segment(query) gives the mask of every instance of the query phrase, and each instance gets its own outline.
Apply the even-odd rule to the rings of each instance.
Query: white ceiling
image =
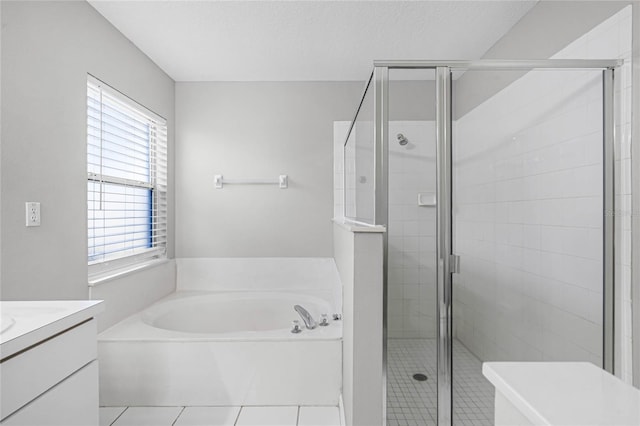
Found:
[[[373,59],[478,59],[535,4],[536,0],[468,1],[198,1],[189,0],[156,1],[89,0],[90,4],[176,81],[321,81],[364,80],[371,68]]]

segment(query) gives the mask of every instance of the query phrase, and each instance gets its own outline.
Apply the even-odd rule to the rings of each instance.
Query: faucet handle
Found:
[[[321,314],[321,320],[319,324],[319,326],[327,326],[329,325],[328,318],[327,314]]]
[[[337,313],[334,313],[333,316],[333,320],[336,321],[340,320],[342,319],[342,315]]]
[[[302,332],[302,330],[300,327],[299,320],[293,320],[292,322],[292,326],[291,333],[297,334],[298,333]]]

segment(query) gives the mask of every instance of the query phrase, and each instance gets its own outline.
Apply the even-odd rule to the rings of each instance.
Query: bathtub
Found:
[[[299,293],[267,292],[180,292],[167,299],[157,303],[143,312],[140,317],[143,323],[160,330],[187,334],[193,339],[215,337],[224,340],[306,340],[335,335],[338,330],[336,326],[321,327],[312,332],[291,336],[292,320],[300,320],[300,326],[304,326],[299,315],[292,309],[296,305],[301,305],[315,318],[319,319],[322,314],[330,316],[334,313],[329,303],[321,298]]]
[[[98,347],[100,367],[100,405],[105,406],[265,405],[337,405],[341,390],[342,376],[342,322],[333,320],[332,314],[340,312],[332,291],[309,288],[274,290],[273,286],[262,285],[270,291],[246,291],[188,291],[183,284],[177,292],[99,334]],[[308,330],[293,308],[295,304],[303,305],[316,320],[323,314],[328,314],[329,326]],[[291,333],[292,320],[300,320],[303,331],[297,334]]]

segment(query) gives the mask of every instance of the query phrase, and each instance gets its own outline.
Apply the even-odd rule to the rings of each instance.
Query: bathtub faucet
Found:
[[[313,317],[312,317],[306,309],[299,305],[295,305],[293,310],[297,311],[303,320],[307,329],[315,329],[317,326],[317,324]]]

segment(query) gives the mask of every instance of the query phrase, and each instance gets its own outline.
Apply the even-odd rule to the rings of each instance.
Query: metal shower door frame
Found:
[[[452,426],[453,393],[452,344],[453,339],[452,316],[452,274],[459,271],[459,259],[453,251],[453,225],[452,208],[453,204],[452,105],[452,70],[516,70],[525,71],[537,68],[544,69],[602,69],[603,105],[603,307],[603,367],[610,372],[614,371],[614,204],[615,196],[614,175],[615,171],[614,144],[615,137],[614,96],[615,69],[623,63],[619,60],[490,60],[468,61],[375,61],[373,75],[374,105],[375,181],[375,225],[388,225],[388,214],[389,142],[388,138],[389,120],[389,69],[433,69],[436,73],[436,146],[437,260],[437,387],[437,425],[442,426]],[[387,422],[387,342],[388,240],[384,233],[383,286],[383,360],[382,385],[383,393],[383,425]]]

